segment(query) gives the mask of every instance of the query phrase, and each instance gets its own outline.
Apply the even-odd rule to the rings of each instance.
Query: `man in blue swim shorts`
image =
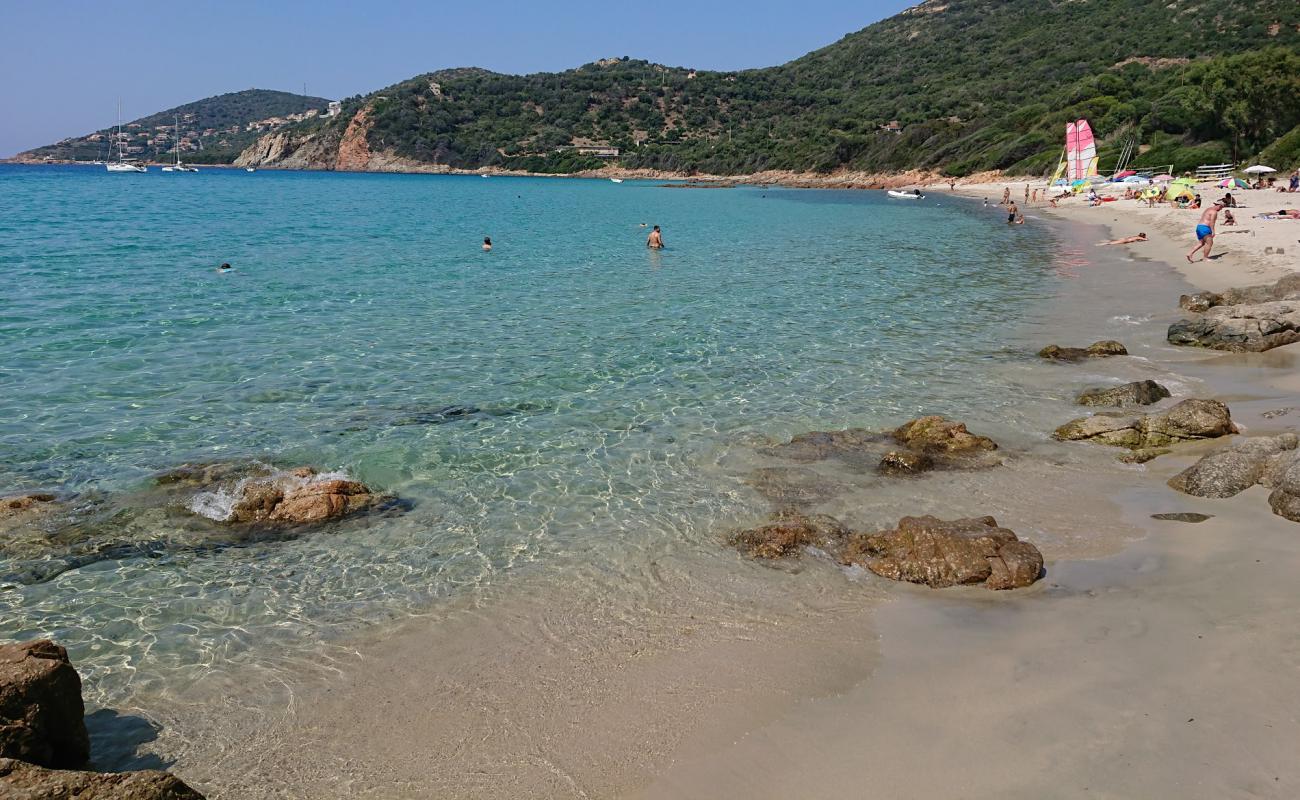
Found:
[[[1202,260],[1209,259],[1214,239],[1214,229],[1218,215],[1224,206],[1223,200],[1219,200],[1203,211],[1195,230],[1198,241],[1197,246],[1185,256],[1189,262],[1193,262],[1193,256],[1199,251],[1203,250]]]

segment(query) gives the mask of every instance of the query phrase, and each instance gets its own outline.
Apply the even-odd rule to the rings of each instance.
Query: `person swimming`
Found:
[[[232,266],[228,263],[222,263],[217,270],[219,273],[228,271],[232,270]]]
[[[490,237],[485,237],[483,241],[482,248],[483,252],[490,252],[492,249],[492,243]]]

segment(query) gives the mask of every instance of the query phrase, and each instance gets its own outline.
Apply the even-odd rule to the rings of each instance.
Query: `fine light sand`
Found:
[[[481,600],[339,645],[321,678],[287,683],[277,704],[252,707],[239,681],[190,689],[175,698],[157,746],[181,776],[218,798],[590,797],[1204,798],[1300,796],[1300,583],[1300,526],[1270,514],[1259,486],[1226,502],[1178,496],[1163,482],[1216,444],[1190,447],[1143,466],[1118,466],[1103,448],[1052,443],[1043,431],[1027,431],[1021,448],[1033,455],[979,476],[917,484],[879,509],[870,495],[856,496],[872,521],[900,513],[990,513],[1044,548],[1048,576],[1030,589],[996,594],[979,588],[935,591],[844,572],[815,558],[777,569],[746,563],[711,541],[658,554],[631,568],[645,571],[635,582],[592,568],[559,588],[544,574],[525,576]],[[1026,368],[1025,390],[1061,396],[1060,422],[1080,413],[1067,399],[1082,382],[1156,376],[1180,394],[1223,398],[1252,435],[1286,430],[1300,412],[1265,418],[1264,412],[1300,405],[1297,355],[1286,350],[1240,357],[1175,349],[1162,342],[1184,284],[1169,236],[1123,252],[1090,246],[1106,231],[1075,225],[1063,228],[1065,293],[1010,346],[1023,349],[1050,336],[1063,345],[1121,337],[1135,356],[1080,365]],[[1267,281],[1274,273],[1247,273],[1261,263],[1243,248],[1206,268],[1253,275],[1207,286]],[[1130,218],[1104,206],[1057,211],[1126,233]],[[1151,512],[1198,511],[1216,516],[1198,525],[1150,520]],[[1082,465],[1052,454],[1087,447]],[[1164,230],[1143,218],[1148,234]]]

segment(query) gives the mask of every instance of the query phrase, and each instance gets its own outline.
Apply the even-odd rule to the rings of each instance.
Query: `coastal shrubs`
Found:
[[[1020,540],[1013,531],[999,526],[992,516],[945,521],[929,515],[902,518],[894,529],[850,536],[841,554],[842,563],[861,566],[882,577],[940,588],[962,585],[980,585],[990,589],[1008,589],[1029,586],[1044,572],[1042,554],[1033,544]]]
[[[1171,396],[1167,388],[1152,380],[1143,380],[1127,383],[1116,387],[1087,389],[1080,393],[1076,400],[1077,404],[1087,406],[1122,407],[1138,405],[1149,405]]]
[[[1219,401],[1204,399],[1186,399],[1163,411],[1138,416],[1107,412],[1073,420],[1056,429],[1052,437],[1062,441],[1086,441],[1136,450],[1144,448],[1158,448],[1184,441],[1219,437],[1236,433],[1228,407]]]
[[[1102,340],[1094,343],[1084,348],[1072,347],[1061,347],[1055,344],[1049,345],[1040,350],[1037,355],[1044,359],[1073,362],[1093,358],[1128,355],[1128,351],[1123,344],[1113,340]]]
[[[169,773],[152,770],[117,773],[100,773],[80,770],[90,759],[90,744],[85,722],[80,678],[63,647],[49,640],[37,640],[0,646],[0,796],[22,800],[42,798],[83,798],[87,800],[203,800],[203,796]]]

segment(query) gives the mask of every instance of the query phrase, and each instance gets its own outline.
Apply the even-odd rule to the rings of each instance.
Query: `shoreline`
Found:
[[[1291,729],[1252,729],[1240,713],[1276,714],[1285,685],[1275,638],[1291,600],[1283,591],[1259,599],[1241,588],[1283,586],[1300,558],[1290,524],[1250,500],[1210,501],[1175,495],[1162,480],[1220,443],[1187,446],[1146,466],[1118,469],[1092,483],[1062,473],[1058,494],[1009,514],[1004,523],[1031,539],[1051,525],[1109,533],[1099,551],[1069,537],[1044,548],[1049,574],[1037,587],[1004,594],[849,580],[831,565],[806,560],[791,572],[744,563],[717,552],[706,564],[669,557],[652,563],[664,596],[637,597],[610,610],[591,598],[530,597],[524,580],[516,597],[469,605],[443,621],[412,620],[341,644],[331,680],[291,689],[285,714],[251,713],[224,745],[171,738],[192,731],[203,703],[167,722],[159,748],[179,755],[178,772],[219,797],[468,794],[479,796],[822,796],[852,793],[867,766],[882,793],[964,791],[963,796],[1037,797],[1061,787],[1120,798],[1131,784],[1150,792],[1178,785],[1184,796],[1220,797],[1240,790],[1243,770],[1219,763],[1209,784],[1160,748],[1195,750],[1208,768],[1221,736],[1257,754],[1249,768],[1271,773],[1254,791],[1262,796],[1292,796],[1300,778],[1276,765],[1297,739]],[[1106,307],[1085,308],[1065,326],[1044,317],[1026,340],[1051,330],[1132,331],[1135,360],[1073,368],[1126,380],[1158,370],[1174,371],[1213,397],[1234,389],[1233,414],[1252,435],[1286,427],[1259,415],[1292,389],[1270,387],[1237,358],[1164,346],[1161,317],[1177,315],[1175,290],[1190,275],[1133,247],[1147,290],[1161,292],[1162,309],[1125,308],[1146,317],[1138,329]],[[1085,263],[1120,255],[1118,249],[1087,250],[1093,235],[1079,220],[1053,214]],[[1151,510],[1201,509],[1217,517],[1198,526],[1151,521]],[[702,618],[680,595],[693,593],[749,610]],[[926,511],[1005,514],[993,501],[977,509],[957,496],[932,503]],[[1252,527],[1251,543],[1279,557],[1262,569],[1250,549],[1233,547]],[[1257,687],[1245,701],[1234,696],[1218,663],[1233,663],[1229,677]],[[1133,704],[1153,692],[1162,716],[1138,716]],[[1200,706],[1182,717],[1184,703],[1203,692],[1226,701]],[[773,593],[795,603],[795,614],[764,606]],[[1185,641],[1210,631],[1224,634],[1195,651]],[[1097,288],[1068,287],[1066,309]],[[1268,611],[1247,621],[1233,615],[1262,602]],[[1105,285],[1112,265],[1078,277]],[[1030,765],[1009,782],[1007,765],[1019,759]],[[1174,681],[1175,689],[1152,687],[1153,673]],[[1206,590],[1201,571],[1215,566],[1214,590]],[[1181,730],[1206,714],[1216,725]],[[1057,376],[1071,386],[1085,378],[1078,371]],[[1236,652],[1255,652],[1259,663],[1242,664]],[[1124,759],[1130,749],[1147,754],[1148,760]]]

